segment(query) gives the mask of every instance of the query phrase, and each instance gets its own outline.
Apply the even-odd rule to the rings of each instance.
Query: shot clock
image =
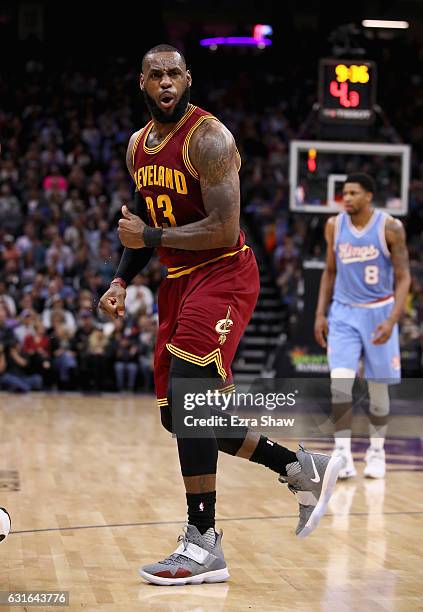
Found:
[[[321,59],[319,66],[319,116],[322,121],[329,123],[360,124],[364,125],[372,123],[374,119],[374,108],[376,93],[376,65],[372,61],[336,59]]]

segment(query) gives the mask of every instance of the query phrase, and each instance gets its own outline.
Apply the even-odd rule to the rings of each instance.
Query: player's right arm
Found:
[[[320,283],[318,301],[315,317],[314,331],[316,340],[321,347],[326,347],[326,340],[328,332],[327,310],[332,298],[334,285],[336,277],[336,260],[334,248],[335,221],[336,217],[330,217],[327,221],[325,227],[325,236],[327,247],[325,268],[322,275]]]
[[[126,287],[132,280],[147,264],[152,256],[153,250],[149,248],[135,249],[125,247],[118,266],[115,277],[109,288],[101,298],[99,304],[99,308],[106,314],[112,318],[117,318],[125,314],[125,309]],[[126,163],[128,171],[133,180],[134,173],[132,153],[135,142],[140,132],[136,131],[131,137],[128,144],[126,156]],[[135,195],[135,214],[142,218],[147,224],[147,216],[145,203],[140,194],[136,190]]]

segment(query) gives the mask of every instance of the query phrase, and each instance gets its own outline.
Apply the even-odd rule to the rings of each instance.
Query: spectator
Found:
[[[0,303],[4,306],[7,311],[8,317],[14,317],[16,314],[16,305],[13,297],[8,294],[6,285],[4,281],[0,280]]]
[[[64,242],[60,235],[56,235],[51,245],[46,252],[46,264],[50,269],[52,266],[58,275],[63,276],[71,270],[73,264],[74,258],[72,251]]]
[[[43,385],[42,377],[38,374],[32,374],[28,373],[29,360],[23,355],[17,339],[16,338],[5,353],[6,359],[6,369],[2,375],[1,380],[2,386],[10,390],[24,393],[35,390],[41,390]]]
[[[14,333],[10,327],[7,322],[8,320],[8,313],[4,305],[0,302],[0,344],[5,351],[9,346],[14,343],[15,339]]]
[[[144,314],[138,316],[136,329],[138,336],[138,341],[139,367],[142,375],[143,389],[145,391],[153,390],[153,378],[154,356],[153,348],[155,345],[157,333],[157,319],[153,316],[149,317]]]
[[[153,311],[154,298],[151,289],[147,286],[148,278],[145,274],[138,274],[133,280],[131,285],[128,286],[126,297],[126,310],[131,316],[136,317],[139,313],[151,315]]]
[[[108,368],[108,363],[110,359],[109,346],[108,340],[101,328],[95,328],[90,334],[88,338],[87,357],[87,369],[89,384],[89,389],[94,391],[96,390],[100,391],[106,388],[108,377],[106,376]]]
[[[63,166],[66,160],[64,153],[61,149],[58,149],[54,141],[50,141],[47,145],[47,149],[43,150],[40,156],[42,163],[46,166],[51,168],[51,181],[49,176],[47,176],[43,185],[44,189],[51,189],[52,187],[56,189],[62,189],[66,182],[60,174],[59,166]],[[56,182],[56,178],[60,178],[60,181]]]
[[[35,324],[37,317],[37,313],[33,309],[27,308],[20,313],[19,318],[19,324],[15,327],[14,332],[15,337],[18,339],[20,344],[22,345],[26,336],[30,335],[34,332],[35,328]]]
[[[42,316],[42,322],[46,329],[52,327],[52,317],[53,313],[57,312],[61,312],[64,316],[65,322],[70,334],[73,335],[76,330],[76,322],[73,314],[68,310],[64,309],[64,301],[60,294],[55,294],[46,303],[46,307],[43,311]]]
[[[4,238],[3,244],[3,248],[1,250],[1,258],[5,264],[12,262],[17,265],[20,260],[21,255],[19,251],[14,242],[14,237],[8,233]]]
[[[66,390],[74,388],[75,384],[75,379],[78,365],[76,352],[72,348],[71,334],[65,324],[58,323],[54,323],[51,337],[51,351],[53,359],[53,366],[58,377],[58,388]]]
[[[24,226],[23,232],[16,241],[16,247],[19,252],[22,256],[31,251],[34,245],[34,242],[36,238],[36,229],[32,223],[27,222]]]
[[[114,277],[117,265],[116,259],[114,256],[111,243],[107,240],[102,240],[100,245],[99,254],[96,266],[96,269],[101,279],[103,286],[108,286]]]
[[[94,337],[91,343],[91,348],[89,341],[91,335],[96,329],[92,313],[92,311],[81,311],[78,327],[72,343],[72,349],[76,352],[78,359],[78,367],[80,374],[81,387],[85,390],[89,390],[92,389],[93,379],[93,365],[95,365],[95,359],[90,358]]]
[[[138,369],[138,357],[139,351],[137,338],[129,327],[124,328],[124,323],[122,319],[115,320],[115,329],[112,337],[111,348],[114,366],[117,390],[122,391],[127,388],[130,391],[134,391]]]
[[[12,234],[16,234],[21,222],[22,218],[21,204],[18,198],[12,193],[12,189],[9,183],[3,183],[0,188],[0,224],[2,228]],[[13,242],[13,235],[12,237],[11,236]]]
[[[27,371],[31,374],[39,374],[42,378],[44,383],[49,387],[51,383],[51,369],[50,346],[50,341],[45,332],[45,329],[40,319],[37,317],[34,322],[34,327],[33,331],[26,335],[23,342],[23,354],[28,360]]]

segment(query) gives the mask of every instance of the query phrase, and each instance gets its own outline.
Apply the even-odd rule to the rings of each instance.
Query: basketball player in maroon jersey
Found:
[[[123,205],[118,235],[125,248],[114,280],[100,302],[100,308],[111,317],[123,316],[127,283],[148,263],[154,248],[169,272],[160,287],[158,301],[159,325],[154,367],[156,392],[163,426],[172,433],[172,422],[185,406],[173,391],[172,382],[178,379],[193,380],[215,379],[222,392],[233,389],[230,367],[239,342],[253,312],[259,292],[259,276],[255,258],[239,225],[240,201],[239,176],[240,158],[232,135],[224,125],[212,115],[189,102],[192,78],[181,52],[168,45],[158,45],[147,52],[143,58],[140,86],[151,115],[149,123],[131,137],[127,152],[127,167],[136,187],[136,215]],[[301,511],[296,534],[303,538],[314,530],[325,510],[342,464],[338,459],[300,449],[297,453],[245,428],[237,428],[237,437],[219,437],[211,427],[200,438],[182,437],[176,433],[180,464],[185,485],[188,510],[188,523],[177,550],[164,560],[141,568],[139,573],[147,581],[163,585],[225,581],[229,576],[221,545],[222,533],[215,533],[216,475],[218,450],[262,464],[279,474],[279,481],[287,483],[299,501]]]

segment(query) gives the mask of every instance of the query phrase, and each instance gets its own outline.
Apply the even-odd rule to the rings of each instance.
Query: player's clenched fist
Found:
[[[100,299],[99,304],[99,308],[108,316],[115,319],[125,315],[125,304],[126,290],[119,283],[112,283],[109,288]]]

